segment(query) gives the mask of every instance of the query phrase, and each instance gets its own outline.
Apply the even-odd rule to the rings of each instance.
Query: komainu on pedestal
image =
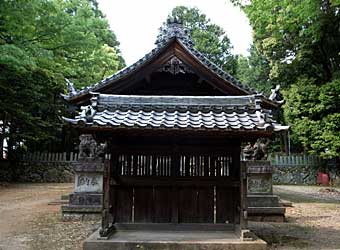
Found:
[[[80,139],[79,150],[79,156],[78,161],[73,164],[75,172],[74,192],[69,195],[69,204],[62,207],[63,220],[80,220],[96,218],[100,218],[103,200],[103,181],[104,159],[105,145],[97,143],[91,134],[83,134],[78,138]]]

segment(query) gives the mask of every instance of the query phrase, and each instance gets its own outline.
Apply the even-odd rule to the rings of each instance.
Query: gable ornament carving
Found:
[[[156,71],[161,72],[166,72],[176,75],[180,73],[184,74],[187,73],[193,73],[193,71],[185,64],[179,59],[175,56],[169,60],[160,68]]]

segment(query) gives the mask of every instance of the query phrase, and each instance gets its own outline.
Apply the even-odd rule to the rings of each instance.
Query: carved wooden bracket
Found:
[[[179,59],[175,56],[168,61],[160,68],[156,71],[161,72],[168,72],[175,75],[181,73],[185,74],[186,73],[193,73],[193,71]]]

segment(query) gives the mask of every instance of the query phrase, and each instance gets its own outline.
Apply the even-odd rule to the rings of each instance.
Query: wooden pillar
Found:
[[[177,186],[173,186],[172,189],[172,202],[171,207],[172,205],[171,214],[171,222],[174,223],[179,223],[179,189]],[[171,177],[174,178],[180,176],[180,152],[176,145],[174,145],[173,148],[172,156]]]
[[[102,211],[102,215],[101,228],[99,232],[101,238],[108,238],[110,234],[113,229],[113,217],[111,213],[112,208],[111,193],[110,181],[111,177],[112,161],[115,158],[111,156],[111,159],[105,159],[104,162],[103,184],[103,196]],[[109,143],[106,147],[111,148]],[[108,151],[111,153],[111,150]]]
[[[247,204],[247,165],[245,162],[241,162],[241,173],[240,177],[241,183],[241,202],[242,208],[240,212],[240,228],[239,226],[240,239],[243,241],[251,241],[255,239],[254,234],[248,229],[248,225]]]
[[[233,179],[238,181],[239,183],[239,187],[237,187],[233,188],[233,193],[234,213],[234,218],[235,224],[236,224],[240,225],[242,218],[243,205],[242,194],[243,189],[242,188],[242,178],[240,161],[241,145],[240,141],[236,140],[233,144],[233,149],[232,156],[233,162],[232,167],[232,171],[230,174]]]
[[[247,229],[248,225],[247,218],[247,179],[246,166],[245,162],[241,162],[240,167],[241,172],[240,175],[240,196],[241,194],[240,203],[241,203],[240,206],[241,207],[240,212],[240,229],[242,230]]]

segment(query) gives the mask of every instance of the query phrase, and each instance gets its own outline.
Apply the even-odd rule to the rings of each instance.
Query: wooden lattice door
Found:
[[[138,150],[131,151],[123,150],[115,153],[112,158],[113,164],[111,187],[113,191],[111,200],[114,222],[119,223],[206,223],[213,224],[224,223],[235,224],[236,220],[236,215],[239,198],[239,183],[237,177],[235,179],[235,170],[239,162],[239,156],[233,152],[221,151],[213,151],[205,152],[201,150],[197,152],[189,152],[184,149],[165,153],[160,150],[149,152],[144,148],[141,154]]]

